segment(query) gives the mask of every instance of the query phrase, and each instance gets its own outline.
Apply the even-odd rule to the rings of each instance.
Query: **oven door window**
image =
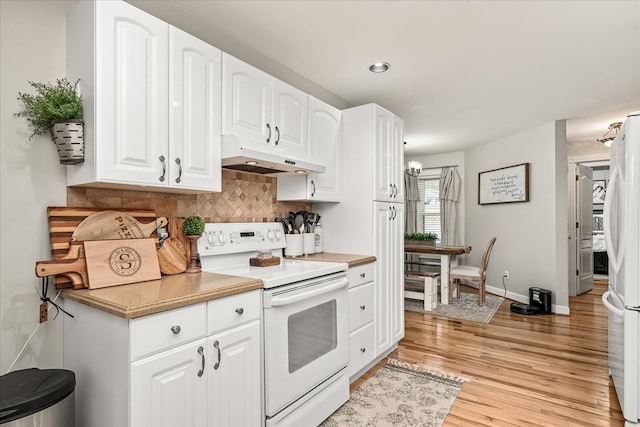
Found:
[[[336,348],[338,343],[337,334],[337,305],[336,300],[332,300],[291,315],[288,319],[288,373],[293,373]]]

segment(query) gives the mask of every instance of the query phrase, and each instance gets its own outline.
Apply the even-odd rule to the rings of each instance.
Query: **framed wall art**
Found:
[[[529,202],[529,163],[525,163],[478,173],[478,203],[481,205],[506,203],[525,202]]]
[[[606,181],[602,180],[593,180],[593,204],[603,204],[605,200],[606,188]]]

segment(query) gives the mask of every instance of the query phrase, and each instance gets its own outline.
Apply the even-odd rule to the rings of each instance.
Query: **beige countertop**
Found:
[[[313,261],[336,262],[347,263],[350,268],[364,264],[375,262],[376,260],[375,256],[367,255],[341,254],[335,253],[319,253],[321,254],[307,255],[303,256],[294,258],[303,261]]]
[[[236,294],[262,288],[263,281],[255,279],[204,272],[192,274],[180,274],[168,276],[163,276],[160,280],[156,280],[103,288],[74,290],[66,289],[61,293],[64,298],[73,300],[123,318],[130,319]]]

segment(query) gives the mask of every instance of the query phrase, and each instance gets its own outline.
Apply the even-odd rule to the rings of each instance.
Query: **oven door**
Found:
[[[264,291],[265,378],[266,388],[266,416],[271,417],[330,377],[348,364],[348,279],[343,272]]]

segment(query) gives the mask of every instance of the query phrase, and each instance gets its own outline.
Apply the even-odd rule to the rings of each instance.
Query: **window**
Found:
[[[420,178],[418,182],[418,186],[420,193],[423,202],[419,203],[418,208],[418,225],[419,229],[426,233],[428,232],[436,234],[439,242],[441,235],[441,213],[439,191],[439,185],[440,181],[439,174],[433,174],[429,173]]]

